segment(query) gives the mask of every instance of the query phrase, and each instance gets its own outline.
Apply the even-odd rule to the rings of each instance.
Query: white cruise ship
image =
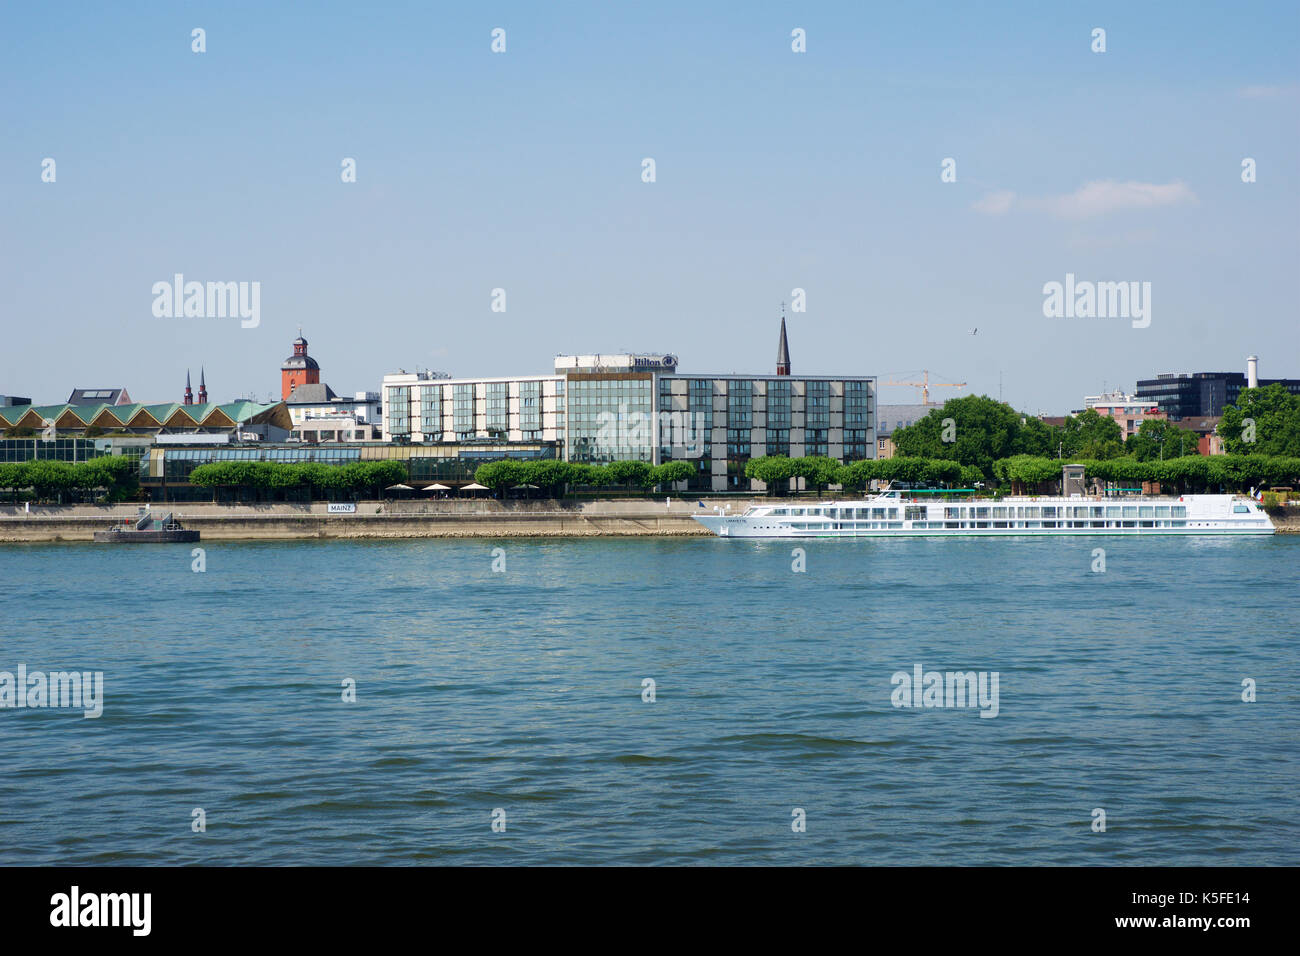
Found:
[[[933,536],[1116,535],[1269,535],[1275,531],[1270,519],[1254,500],[1236,495],[1189,495],[1181,497],[1009,497],[996,500],[946,501],[919,501],[907,491],[889,490],[866,499],[852,501],[782,502],[752,506],[738,516],[721,513],[694,516],[709,530],[722,537],[763,538]]]

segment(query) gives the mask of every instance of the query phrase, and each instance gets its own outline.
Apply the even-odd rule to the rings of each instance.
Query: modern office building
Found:
[[[420,443],[477,440],[553,443],[564,460],[602,464],[618,460],[640,460],[655,464],[679,459],[694,464],[695,474],[685,488],[706,491],[750,491],[764,488],[743,476],[747,460],[765,455],[827,456],[844,462],[876,457],[875,376],[791,376],[790,360],[783,319],[775,374],[729,375],[679,373],[677,356],[669,353],[557,355],[552,375],[459,379],[434,378],[431,374],[398,372],[383,378],[384,441]]]
[[[1262,379],[1258,377],[1258,358],[1251,355],[1247,361],[1247,373],[1233,372],[1168,373],[1158,375],[1155,379],[1137,381],[1136,399],[1154,402],[1172,421],[1200,416],[1211,417],[1221,416],[1224,406],[1236,404],[1241,389],[1280,384],[1293,394],[1300,395],[1300,379]]]

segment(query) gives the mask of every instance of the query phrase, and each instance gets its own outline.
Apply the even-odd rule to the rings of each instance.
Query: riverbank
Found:
[[[710,534],[692,516],[703,511],[696,502],[636,500],[561,501],[553,500],[501,501],[489,499],[455,501],[357,502],[355,514],[329,513],[327,503],[227,506],[202,503],[173,506],[169,509],[186,529],[199,531],[203,541],[248,539],[252,540],[453,537],[704,536]],[[113,522],[136,515],[136,505],[78,506],[33,508],[29,514],[20,508],[0,507],[0,543],[92,541],[93,532],[106,530]],[[751,501],[727,502],[732,512],[743,511]],[[157,506],[154,511],[161,517],[165,510]]]
[[[711,513],[713,507],[725,507],[738,514],[758,499],[738,499],[700,509],[698,502],[673,499],[670,504],[646,499],[616,500],[465,500],[358,502],[354,514],[329,513],[327,504],[217,505],[203,502],[169,507],[184,528],[200,531],[202,541],[314,539],[647,536],[705,536],[710,533],[693,519],[696,514]],[[30,513],[13,506],[0,506],[0,543],[91,542],[93,534],[136,514],[136,504],[111,506],[78,505],[33,508]],[[1300,534],[1300,508],[1284,514],[1269,514],[1277,533]],[[170,509],[154,508],[159,517]]]

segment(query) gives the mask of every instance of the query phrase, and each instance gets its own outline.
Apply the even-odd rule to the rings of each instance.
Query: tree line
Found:
[[[1162,419],[1146,419],[1127,441],[1118,422],[1089,408],[1076,416],[1067,416],[1062,425],[1051,425],[986,396],[969,396],[951,400],[911,425],[893,432],[892,439],[899,456],[952,460],[979,468],[990,478],[994,462],[1024,455],[1037,458],[1101,461],[1126,457],[1141,462],[1168,460],[1199,455],[1199,433]],[[1300,396],[1293,395],[1278,383],[1266,387],[1241,390],[1236,405],[1225,407],[1218,430],[1228,454],[1290,458],[1300,457]]]
[[[400,461],[388,460],[332,465],[314,462],[282,462],[228,461],[199,465],[189,474],[189,482],[193,485],[215,489],[248,490],[261,492],[282,490],[307,489],[315,496],[349,496],[376,493],[391,485],[405,481],[408,476],[407,466]]]
[[[603,488],[616,487],[645,490],[689,479],[696,472],[692,465],[683,461],[674,461],[655,466],[643,461],[617,461],[602,465],[551,460],[526,461],[500,460],[481,464],[475,472],[473,480],[498,493],[522,485],[532,485],[552,496],[559,496],[569,487]]]
[[[746,466],[746,477],[767,483],[769,493],[778,494],[790,478],[803,478],[808,486],[819,490],[835,484],[847,490],[862,490],[873,480],[915,485],[971,488],[986,484],[1009,485],[1015,493],[1041,493],[1045,484],[1061,479],[1063,460],[1021,454],[992,462],[989,476],[977,467],[951,460],[914,457],[866,460],[841,465],[833,459],[818,457],[791,458],[772,456],[751,459]],[[1164,488],[1187,494],[1211,490],[1240,490],[1300,483],[1300,457],[1245,455],[1205,456],[1185,456],[1173,459],[1141,461],[1130,457],[1103,459],[1069,459],[1069,463],[1084,465],[1086,478],[1132,488],[1145,482],[1158,482]]]
[[[102,488],[108,501],[122,501],[138,488],[138,461],[122,456],[103,456],[83,462],[74,463],[56,460],[40,459],[16,463],[0,463],[0,489],[10,490],[16,495],[19,490],[30,489],[38,500],[52,499],[77,491],[87,492]]]

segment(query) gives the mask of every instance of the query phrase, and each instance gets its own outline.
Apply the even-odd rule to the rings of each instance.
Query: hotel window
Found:
[[[442,430],[442,419],[441,386],[424,386],[419,389],[420,413],[420,430],[424,435],[426,440],[439,440]]]
[[[868,433],[866,429],[853,429],[845,428],[843,435],[843,460],[847,462],[868,458],[867,451],[870,444],[867,437]]]
[[[786,440],[788,444],[788,431],[791,425],[791,398],[790,383],[770,381],[766,385],[766,404],[767,426],[769,430],[785,430],[787,434]]]
[[[504,382],[491,382],[486,384],[485,395],[485,426],[488,433],[509,431],[509,384]]]
[[[711,439],[711,430],[713,426],[713,384],[711,380],[690,380],[688,388],[688,409],[691,415],[691,423],[699,423],[699,427],[704,429],[704,439],[707,444]]]
[[[727,434],[727,440],[728,446],[727,455],[729,459],[739,459],[751,457],[751,431],[746,428],[733,429],[729,428]]]
[[[733,380],[728,383],[727,404],[727,423],[729,429],[746,429],[751,428],[753,423],[752,403],[753,391],[753,382],[746,380]]]
[[[766,454],[770,456],[789,456],[790,428],[778,428],[768,427],[766,431]]]
[[[519,428],[526,433],[535,432],[541,429],[541,382],[519,382]]]
[[[672,380],[667,378],[661,378],[659,381],[659,411],[670,411],[673,409],[672,398]]]
[[[453,426],[458,438],[472,437],[475,429],[474,384],[459,384],[453,386]]]
[[[806,428],[811,429],[829,429],[829,401],[830,383],[825,381],[807,381],[806,386]],[[810,454],[825,454],[824,452]]]
[[[388,392],[388,410],[389,432],[394,435],[408,435],[410,431],[410,387],[389,387]]]

